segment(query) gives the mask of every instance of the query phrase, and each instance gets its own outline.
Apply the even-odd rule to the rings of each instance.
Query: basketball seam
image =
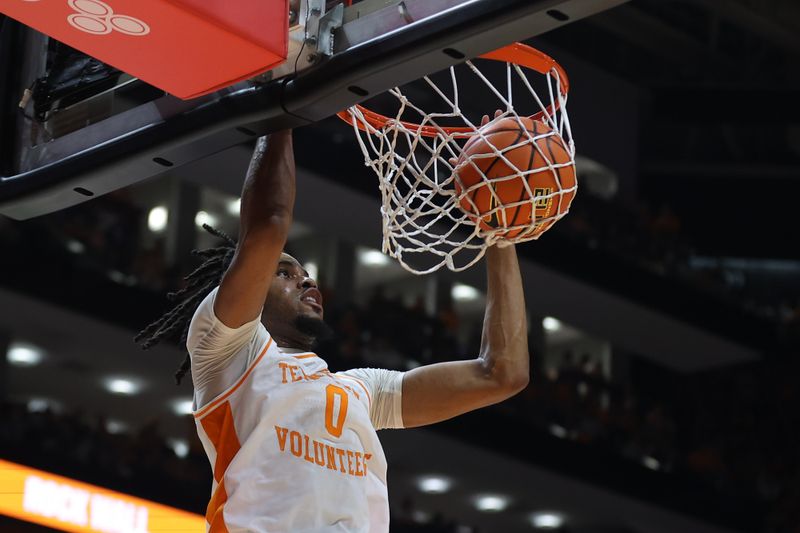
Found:
[[[522,188],[514,216],[510,225],[511,227],[515,226],[521,208],[522,202],[527,191],[530,187],[525,187],[525,182],[528,181],[528,176],[521,177],[519,178],[523,181]],[[536,149],[531,142],[529,145],[530,151],[529,161],[526,167],[527,170],[530,170],[533,164],[536,152]],[[531,203],[531,216],[535,223],[535,205]],[[534,200],[531,197],[531,202]]]
[[[484,178],[489,173],[491,169],[501,158],[496,155],[494,159],[486,169],[482,171]],[[524,133],[518,129],[515,130],[505,130],[510,132],[517,131],[518,133],[517,138],[511,143],[507,146],[512,146],[517,144]],[[472,198],[473,204],[477,205],[475,198],[477,192],[482,188],[478,186],[472,193]],[[495,211],[495,217],[498,227],[500,222],[499,217]],[[491,199],[492,191],[488,191]],[[478,216],[480,220],[483,220],[483,217]],[[492,134],[496,133],[494,130]],[[505,208],[502,209],[505,211]],[[494,145],[492,145],[495,149]]]
[[[522,188],[514,216],[510,225],[515,227],[525,194],[530,187],[526,188],[524,182],[528,181],[528,176],[520,177],[523,181]],[[528,144],[530,145],[531,151],[526,169],[530,170],[533,164],[535,158],[536,150],[534,143],[538,143],[537,139]],[[531,198],[531,218],[535,223],[535,205],[533,202],[534,198]],[[538,129],[536,126],[537,122],[534,122],[534,131],[526,130],[530,133],[533,133],[534,136],[538,134]],[[517,234],[510,237],[514,237],[522,231],[518,230]]]

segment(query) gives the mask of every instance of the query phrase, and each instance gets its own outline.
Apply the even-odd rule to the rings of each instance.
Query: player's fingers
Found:
[[[497,111],[496,109],[494,116],[495,118],[499,117],[502,113],[502,110],[498,109]]]
[[[452,157],[448,159],[448,161],[451,165],[452,166],[456,166],[457,162],[457,158],[453,157]]]
[[[484,114],[481,120],[481,126],[482,126],[486,125],[489,121],[489,116]]]

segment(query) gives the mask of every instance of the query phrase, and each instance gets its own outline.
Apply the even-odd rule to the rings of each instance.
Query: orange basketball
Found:
[[[523,117],[519,119],[508,117],[494,120],[481,127],[482,136],[476,135],[465,144],[462,154],[455,163],[456,191],[460,198],[462,191],[468,191],[460,201],[460,207],[485,230],[509,228],[501,237],[512,239],[522,234],[526,237],[536,236],[549,229],[559,216],[567,211],[575,195],[576,177],[574,162],[562,138],[544,123]],[[530,193],[525,186],[525,179],[529,185]],[[497,149],[506,160],[496,154]],[[520,122],[531,135],[526,134]]]

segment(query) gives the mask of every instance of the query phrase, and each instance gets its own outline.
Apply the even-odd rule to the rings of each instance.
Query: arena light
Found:
[[[213,215],[201,210],[196,213],[195,219],[195,223],[200,229],[205,224],[212,226],[217,226],[217,217]]]
[[[545,330],[553,332],[558,331],[562,327],[561,323],[558,319],[551,317],[545,317],[542,321],[542,325]]]
[[[499,512],[505,510],[509,504],[509,499],[505,496],[493,494],[477,496],[474,501],[475,506],[479,511],[486,512]]]
[[[85,252],[85,247],[83,243],[75,239],[71,239],[66,242],[66,246],[67,250],[74,254],[81,254]]]
[[[548,429],[551,434],[559,438],[563,439],[567,438],[569,433],[566,428],[557,424],[550,424]]]
[[[371,267],[378,267],[387,265],[389,262],[389,257],[377,250],[371,249],[361,250],[359,254],[359,260],[363,265]]]
[[[459,283],[455,283],[451,290],[451,295],[454,300],[461,301],[469,301],[474,300],[478,298],[480,293],[476,288],[468,285]]]
[[[105,426],[106,431],[111,434],[119,434],[126,433],[130,429],[128,424],[119,420],[114,419],[110,419],[106,421]]]
[[[433,519],[433,513],[420,509],[414,509],[411,514],[411,518],[414,523],[421,524],[426,524],[430,523]]]
[[[26,404],[27,411],[32,413],[48,411],[59,412],[62,408],[62,404],[49,398],[33,397],[28,400]]]
[[[228,213],[233,216],[239,216],[241,208],[241,198],[235,198],[237,199],[230,200],[227,204],[226,208]]]
[[[424,493],[435,494],[439,494],[444,493],[450,490],[452,483],[450,479],[442,476],[432,475],[420,477],[417,481],[417,486],[420,491]]]
[[[132,395],[138,393],[142,388],[140,383],[134,380],[126,378],[115,378],[107,378],[104,383],[106,390],[114,394],[127,395]]]
[[[308,261],[303,266],[307,273],[310,278],[317,279],[318,275],[318,267],[317,263],[313,261]]]
[[[193,413],[193,403],[191,399],[179,399],[172,402],[172,409],[174,413],[180,416],[191,414]]]
[[[162,206],[156,206],[149,211],[147,221],[149,230],[156,233],[163,231],[166,227],[168,220],[168,211],[166,207]]]
[[[661,464],[658,460],[654,458],[649,456],[645,456],[642,460],[643,465],[648,468],[652,470],[658,470],[661,468]]]
[[[7,359],[8,363],[15,366],[28,367],[37,365],[43,360],[43,352],[38,348],[32,345],[25,343],[11,343],[11,344],[7,352]]]
[[[540,529],[556,529],[561,527],[564,522],[564,517],[561,513],[545,512],[538,512],[530,514],[530,522],[533,527]]]
[[[190,450],[188,441],[181,439],[170,439],[169,442],[170,445],[177,457],[184,458],[188,456]]]

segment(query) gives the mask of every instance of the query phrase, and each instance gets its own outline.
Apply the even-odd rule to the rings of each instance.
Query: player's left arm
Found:
[[[493,246],[486,251],[487,279],[487,304],[484,319],[480,352],[476,359],[438,363],[415,368],[405,373],[402,386],[402,417],[404,427],[415,427],[439,422],[476,409],[504,401],[524,389],[529,381],[529,359],[526,311],[520,270],[514,245],[501,248]]]

